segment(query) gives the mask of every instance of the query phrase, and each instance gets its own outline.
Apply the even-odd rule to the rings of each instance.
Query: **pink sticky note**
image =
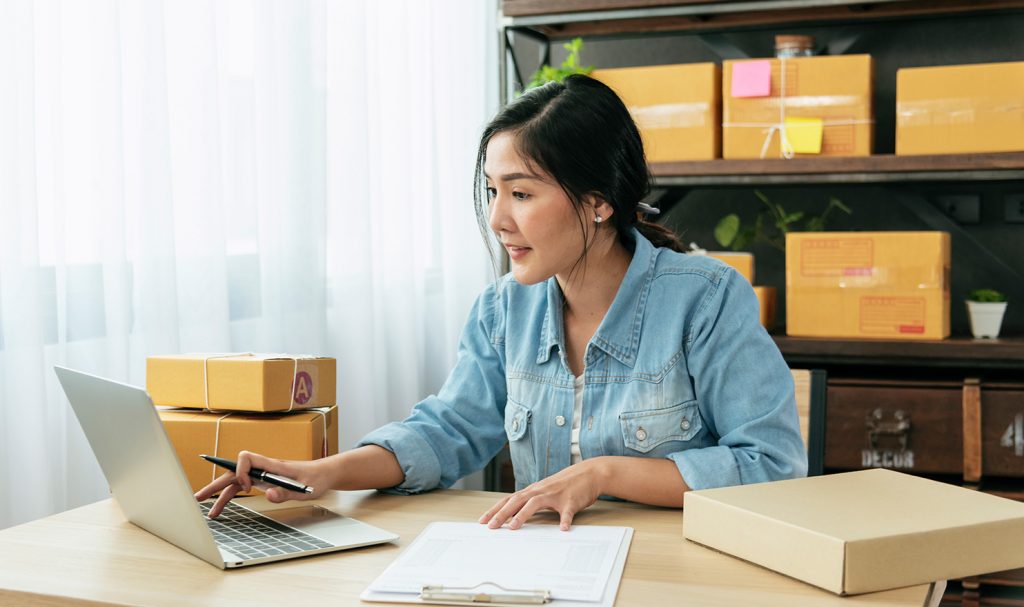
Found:
[[[765,97],[770,96],[771,84],[771,60],[759,60],[757,61],[746,61],[734,63],[732,69],[731,96],[736,98]]]

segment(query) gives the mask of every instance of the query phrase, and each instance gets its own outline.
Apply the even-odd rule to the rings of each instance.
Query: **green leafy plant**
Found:
[[[593,70],[594,66],[580,66],[580,54],[583,44],[582,38],[575,38],[562,46],[569,51],[568,55],[558,67],[543,65],[534,73],[525,88],[527,90],[541,86],[549,82],[560,82],[570,75],[577,74],[589,75]]]
[[[785,234],[792,231],[823,231],[826,227],[829,216],[836,209],[849,215],[853,212],[837,198],[831,197],[825,210],[819,215],[809,215],[802,211],[787,212],[782,205],[772,201],[761,191],[755,190],[754,194],[763,203],[764,208],[759,211],[752,225],[744,225],[738,214],[731,214],[721,218],[714,231],[714,237],[721,246],[739,250],[747,248],[756,242],[763,241],[780,250],[785,250]]]
[[[998,303],[1007,301],[1006,296],[1000,292],[993,289],[976,289],[970,291],[967,296],[967,300],[976,302],[987,303]]]

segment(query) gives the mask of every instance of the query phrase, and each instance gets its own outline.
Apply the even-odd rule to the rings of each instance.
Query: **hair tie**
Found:
[[[660,210],[649,205],[643,202],[639,202],[637,206],[639,212],[650,215],[660,215]]]

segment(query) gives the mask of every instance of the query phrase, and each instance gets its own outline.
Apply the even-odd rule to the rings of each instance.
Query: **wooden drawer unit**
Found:
[[[961,475],[963,471],[963,440],[962,385],[951,382],[944,383],[846,379],[830,379],[828,383],[825,448],[825,469],[848,470],[878,467],[890,468],[910,473],[945,474]]]
[[[983,384],[981,391],[981,427],[982,473],[986,476],[1008,477],[1017,478],[1024,477],[1024,385],[990,384]]]

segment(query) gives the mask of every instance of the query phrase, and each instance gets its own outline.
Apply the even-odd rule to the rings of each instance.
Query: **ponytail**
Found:
[[[685,247],[675,232],[659,224],[648,221],[644,219],[640,219],[633,225],[637,230],[656,247],[664,247],[677,252],[685,252]]]

